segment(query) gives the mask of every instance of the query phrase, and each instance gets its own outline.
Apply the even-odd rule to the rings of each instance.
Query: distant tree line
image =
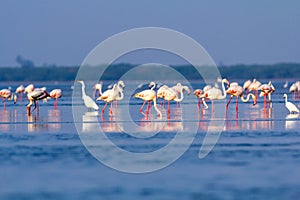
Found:
[[[43,67],[0,67],[0,81],[71,81],[75,80],[79,67],[77,66],[59,66],[55,67],[45,66]],[[263,65],[244,65],[222,66],[218,68],[222,76],[231,79],[249,79],[254,78],[269,79],[280,78],[285,79],[289,78],[294,79],[300,79],[300,64],[286,63],[285,64]],[[138,65],[122,64],[116,64],[108,67],[102,77],[99,77],[103,80],[116,80],[123,76],[127,72],[132,69]],[[194,67],[187,65],[182,66],[171,66],[176,70],[190,80],[195,80],[202,79],[200,75]],[[95,67],[88,67],[85,73],[95,73]],[[167,75],[165,74],[158,75],[156,76],[162,79],[166,79]],[[208,74],[211,69],[210,67],[205,67]],[[132,78],[138,79],[138,76]],[[103,67],[102,65],[97,67]]]

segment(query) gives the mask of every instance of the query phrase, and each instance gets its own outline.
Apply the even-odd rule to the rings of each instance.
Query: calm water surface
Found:
[[[129,199],[138,198],[151,199],[297,199],[300,195],[300,173],[297,169],[300,165],[300,121],[298,115],[289,115],[281,95],[287,90],[282,88],[283,82],[276,82],[272,108],[264,109],[262,99],[255,107],[250,103],[240,104],[238,116],[236,115],[234,102],[229,108],[222,127],[223,131],[217,144],[209,155],[203,159],[199,159],[198,154],[211,118],[216,122],[221,119],[213,117],[211,110],[198,110],[196,97],[192,95],[186,96],[184,102],[178,107],[173,103],[170,119],[162,122],[148,120],[138,112],[142,102],[131,98],[131,92],[126,93],[125,99],[113,111],[115,116],[109,117],[108,111],[103,115],[85,110],[80,114],[80,125],[81,131],[91,135],[90,131],[96,129],[99,122],[102,129],[112,141],[128,151],[137,152],[150,152],[165,146],[176,134],[178,130],[184,133],[189,133],[194,127],[198,128],[197,135],[193,143],[180,159],[164,169],[154,172],[143,174],[135,174],[123,173],[107,167],[98,161],[86,150],[77,133],[74,123],[72,111],[72,91],[70,87],[74,83],[38,83],[50,90],[54,88],[63,88],[64,95],[60,100],[57,108],[53,108],[53,99],[44,104],[40,102],[40,109],[39,113],[34,112],[31,116],[27,116],[25,107],[28,102],[25,97],[15,105],[8,101],[7,109],[0,108],[0,199],[114,199],[118,198]],[[149,138],[138,140],[123,133],[127,131],[150,134],[158,130],[162,132]],[[128,110],[126,102],[130,102],[129,112],[136,125],[133,129],[125,115]],[[74,98],[74,106],[82,105],[81,97]],[[127,91],[136,88],[137,84],[132,83],[125,87]],[[127,163],[129,167],[137,165],[137,162]],[[198,83],[193,83],[196,88],[204,85]],[[18,84],[9,83],[14,89]],[[6,88],[8,84],[1,84],[2,88]],[[104,103],[98,103],[102,109]],[[299,106],[300,101],[293,101]]]

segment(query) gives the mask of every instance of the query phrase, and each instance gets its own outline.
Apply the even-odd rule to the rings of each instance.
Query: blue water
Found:
[[[300,174],[297,169],[300,164],[300,133],[299,129],[300,121],[298,115],[290,116],[284,106],[282,95],[286,89],[282,89],[283,82],[278,82],[274,84],[277,89],[273,96],[273,108],[264,109],[262,99],[255,107],[250,103],[240,104],[238,118],[236,118],[235,105],[231,105],[224,123],[223,130],[219,140],[211,153],[203,159],[199,159],[198,153],[213,113],[209,109],[199,113],[194,95],[187,96],[183,104],[178,109],[174,103],[170,122],[164,125],[160,133],[145,139],[137,139],[120,132],[127,129],[128,119],[115,116],[112,121],[106,112],[101,120],[100,115],[91,116],[85,110],[80,117],[86,121],[80,124],[83,131],[94,130],[96,122],[92,119],[99,118],[100,124],[108,138],[125,150],[136,152],[150,152],[163,147],[175,136],[178,129],[187,135],[193,126],[198,126],[197,135],[192,144],[184,154],[170,166],[154,172],[141,174],[133,174],[121,172],[106,166],[93,157],[83,145],[76,130],[73,119],[70,83],[39,83],[50,89],[58,87],[63,89],[65,95],[59,101],[58,108],[54,109],[52,100],[44,104],[40,101],[40,111],[28,117],[26,113],[26,99],[13,106],[9,101],[6,110],[0,109],[0,199],[141,199],[269,199],[298,199],[300,195]],[[134,131],[151,134],[157,127],[147,121],[138,111],[142,102],[138,100],[131,100],[130,112],[136,124],[141,126]],[[120,102],[119,106],[114,111],[116,115],[123,112],[127,104]],[[189,113],[193,113],[195,123],[189,123],[188,117]],[[138,162],[125,163],[132,167],[139,164]],[[82,105],[79,97],[75,102],[75,106]],[[131,99],[128,92],[126,98]],[[293,101],[298,105],[300,101]],[[132,88],[137,85],[132,84]]]

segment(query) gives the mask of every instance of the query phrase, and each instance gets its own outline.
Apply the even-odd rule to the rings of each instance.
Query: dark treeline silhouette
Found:
[[[300,64],[287,63],[285,64],[263,65],[240,65],[226,66],[218,67],[222,77],[225,77],[229,79],[249,79],[253,78],[270,79],[300,79]],[[77,66],[69,67],[71,66],[59,66],[55,67],[46,66],[42,67],[0,67],[0,81],[71,81],[75,80],[79,67]],[[99,77],[103,80],[116,80],[123,76],[124,74],[138,65],[122,64],[116,64],[108,67],[102,77]],[[184,75],[188,80],[197,80],[202,78],[195,68],[191,66],[186,65],[184,66],[171,66],[180,73]],[[97,73],[97,67],[87,67],[86,73]],[[156,74],[157,78],[155,79],[160,79],[164,80],[167,76],[164,74]],[[206,69],[206,73],[210,71],[210,67],[203,67]],[[133,76],[133,79],[138,79],[138,76]]]

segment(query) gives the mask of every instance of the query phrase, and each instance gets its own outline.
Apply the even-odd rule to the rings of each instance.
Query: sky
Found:
[[[54,0],[0,0],[0,66],[17,66],[16,56],[21,54],[24,58],[31,59],[37,65],[53,64],[60,65],[80,65],[91,50],[101,42],[113,35],[129,29],[141,27],[162,27],[176,30],[189,36],[203,46],[217,64],[231,65],[236,64],[270,64],[284,62],[300,62],[300,1],[294,0],[285,1],[261,0],[242,1],[238,0],[199,0],[183,1],[170,0],[144,1],[136,0],[120,1],[82,0],[78,1]],[[156,59],[152,59],[146,51],[135,56],[129,56],[119,60],[123,62],[142,63],[162,60],[166,63],[173,64],[181,64],[180,59],[170,56],[155,54]]]

